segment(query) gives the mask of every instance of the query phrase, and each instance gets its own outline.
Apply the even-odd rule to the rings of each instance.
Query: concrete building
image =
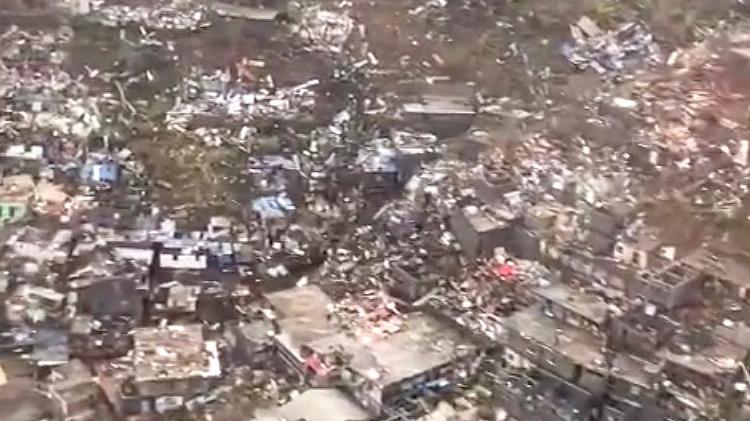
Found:
[[[515,369],[529,369],[538,368],[594,392],[602,391],[605,387],[607,372],[607,357],[603,351],[605,342],[604,336],[594,334],[581,328],[574,327],[545,315],[541,305],[537,305],[511,315],[503,324],[508,334],[503,343],[504,347],[503,358],[506,365]]]
[[[672,310],[699,302],[701,298],[701,287],[705,277],[701,273],[682,263],[671,263],[664,267],[656,270],[643,272],[639,275],[631,278],[627,288],[627,295],[632,298],[640,298],[647,302],[652,303],[666,310]]]
[[[163,328],[139,328],[134,331],[133,370],[132,382],[122,388],[123,400],[129,401],[129,407],[135,407],[146,413],[153,412],[162,413],[181,407],[185,401],[196,395],[207,392],[221,375],[221,365],[219,359],[217,342],[204,340],[201,325],[171,325]]]
[[[671,338],[679,328],[679,324],[662,314],[647,314],[652,311],[642,306],[629,311],[621,317],[614,318],[609,326],[608,333],[609,346],[617,350],[624,351],[648,359],[652,358]]]
[[[340,364],[316,363],[323,366],[330,379],[336,381],[352,393],[363,406],[376,415],[386,410],[390,404],[405,396],[416,396],[439,387],[448,387],[463,373],[469,373],[468,367],[476,355],[477,347],[459,333],[434,318],[423,313],[409,313],[404,315],[401,327],[395,332],[386,336],[375,332],[363,331],[356,335],[352,332],[343,329],[332,321],[328,311],[334,302],[315,285],[266,294],[266,298],[276,314],[279,333],[276,338],[280,351],[290,363],[299,367],[313,359],[323,361],[346,360]]]
[[[543,310],[548,316],[572,326],[579,327],[597,334],[603,332],[610,319],[608,305],[598,296],[578,290],[564,284],[556,284],[551,286],[534,289],[532,292],[543,305]]]
[[[495,248],[505,245],[510,241],[512,227],[507,221],[475,206],[470,206],[457,210],[451,215],[450,222],[451,230],[461,246],[465,256],[471,259],[492,255]]]
[[[393,296],[404,300],[408,302],[413,302],[422,297],[435,287],[440,279],[440,275],[430,270],[430,268],[423,264],[419,265],[410,264],[411,262],[392,263],[387,275],[389,292]]]
[[[66,421],[95,421],[109,417],[108,408],[103,403],[101,390],[94,380],[92,372],[79,360],[72,360],[65,365],[55,368],[50,375],[49,394],[56,416],[60,419]]]
[[[723,339],[713,336],[708,332],[687,332],[672,339],[672,343],[660,351],[659,356],[665,360],[663,374],[674,383],[697,395],[715,393],[723,394],[730,391],[740,372],[740,363],[747,364],[748,350]]]

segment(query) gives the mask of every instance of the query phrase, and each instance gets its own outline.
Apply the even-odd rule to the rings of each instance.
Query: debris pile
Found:
[[[209,12],[207,7],[191,0],[159,0],[156,4],[149,6],[106,5],[94,10],[95,15],[103,26],[120,27],[132,25],[138,25],[151,30],[193,31],[210,26]]]
[[[319,5],[303,9],[297,32],[298,36],[308,42],[310,51],[323,51],[333,53],[341,53],[343,48],[355,26],[354,20],[345,12],[341,13],[322,9]]]
[[[727,140],[722,130],[728,132],[735,139],[747,139],[745,110],[749,104],[747,78],[736,69],[749,60],[747,36],[736,35],[727,40],[712,40],[686,51],[675,51],[668,60],[670,67],[638,82],[637,96],[642,106],[641,113],[654,123],[652,140],[672,150],[694,150],[718,147]],[[737,154],[738,150],[732,150],[731,154]]]
[[[605,31],[600,28],[589,18],[584,16],[575,24],[571,26],[572,41],[562,45],[562,54],[574,65],[582,70],[591,68],[600,74],[616,75],[639,66],[645,63],[660,63],[662,59],[659,47],[645,24],[634,22],[626,23],[614,30]]]
[[[561,70],[559,54],[547,54],[564,40],[536,38],[538,23],[569,16],[541,12],[538,1],[499,8],[493,2],[422,0],[406,4],[292,2],[285,11],[267,1],[76,1],[67,25],[39,33],[12,27],[0,37],[0,132],[7,144],[0,148],[0,243],[5,247],[0,267],[0,324],[13,327],[0,337],[0,367],[10,358],[9,382],[16,382],[16,360],[33,365],[62,419],[177,418],[187,410],[195,420],[259,419],[244,409],[265,406],[271,419],[418,419],[448,396],[457,410],[479,419],[596,419],[624,414],[640,419],[699,419],[703,404],[746,404],[746,373],[737,363],[750,355],[746,320],[750,246],[747,242],[750,146],[748,129],[750,37],[737,32],[673,53],[661,64],[659,22],[650,17],[606,31],[585,16],[571,26],[572,40],[562,48],[566,58],[584,73]],[[107,398],[112,417],[91,415],[89,402]],[[12,23],[59,11],[29,6]],[[71,392],[85,383],[87,406]],[[202,32],[216,13],[229,19]],[[750,419],[733,413],[724,419]]]
[[[392,299],[376,291],[370,290],[337,302],[332,310],[338,322],[347,329],[358,335],[375,335],[381,337],[386,337],[399,331],[403,323],[403,316]]]
[[[255,90],[249,90],[243,87],[228,86],[228,74],[219,71],[217,75],[203,76],[199,79],[189,79],[184,82],[185,96],[179,98],[174,106],[167,114],[165,121],[169,129],[183,131],[194,122],[202,117],[206,120],[220,122],[227,118],[239,121],[249,122],[260,119],[276,119],[289,120],[314,112],[316,93],[314,89],[320,82],[316,79],[291,87],[274,87],[271,82],[268,86]]]

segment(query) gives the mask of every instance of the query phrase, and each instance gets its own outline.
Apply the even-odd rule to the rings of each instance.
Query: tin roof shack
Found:
[[[603,392],[607,370],[604,337],[593,334],[583,329],[574,327],[545,316],[541,304],[516,313],[505,320],[504,325],[507,331],[507,341],[504,352],[504,360],[508,366],[515,368],[532,368],[537,367],[594,392]]]
[[[640,298],[646,302],[654,304],[669,311],[678,308],[700,303],[702,287],[705,277],[701,273],[680,262],[675,262],[654,271],[645,271],[629,280],[626,293],[630,298]]]
[[[652,312],[656,308],[645,306],[639,306],[629,311],[622,316],[611,320],[608,331],[608,344],[614,349],[631,353],[645,359],[651,359],[669,341],[679,328],[679,324],[663,314],[656,314]]]
[[[103,400],[103,396],[99,387],[94,381],[92,372],[79,360],[72,360],[66,364],[54,369],[49,376],[49,396],[53,403],[56,416],[66,421],[78,421],[97,420],[111,416]]]
[[[423,313],[411,313],[404,315],[399,329],[390,334],[365,329],[360,332],[347,331],[336,325],[326,309],[332,306],[331,299],[316,286],[306,286],[265,295],[278,315],[279,333],[276,338],[283,354],[293,358],[292,362],[298,366],[313,359],[330,375],[337,370],[340,382],[353,393],[362,405],[375,413],[380,413],[387,406],[399,398],[418,396],[428,390],[450,387],[462,370],[466,370],[475,355],[476,346],[456,331],[434,318]],[[328,364],[322,361],[336,361],[335,355],[343,356],[343,364]]]
[[[35,183],[31,175],[23,174],[12,176],[5,176],[0,179],[0,224],[4,224],[16,222],[24,218],[29,212],[29,207],[34,196]]]
[[[209,252],[205,248],[192,246],[194,242],[188,241],[188,244],[182,245],[177,242],[173,243],[169,242],[163,244],[158,253],[157,268],[163,270],[205,270],[208,268]]]
[[[675,408],[674,403],[678,403],[685,405],[685,401],[680,402],[677,397],[669,395],[668,397],[662,396],[655,398],[648,397],[635,400],[609,399],[603,404],[601,412],[601,419],[608,421],[686,421],[694,419],[700,419],[695,412],[686,412],[682,409]]]
[[[133,383],[135,394],[151,408],[160,413],[182,406],[185,400],[193,396],[208,392],[221,375],[221,368],[217,341],[205,341],[201,325],[170,325],[163,328],[138,328],[134,332],[133,366],[134,370]]]
[[[600,397],[572,383],[548,373],[533,371],[527,374],[515,375],[506,374],[498,379],[495,390],[502,406],[510,416],[523,421],[587,421],[593,419],[598,419],[598,410]]]
[[[430,89],[430,93],[422,94],[416,101],[404,103],[401,108],[400,113],[409,126],[418,130],[435,134],[440,137],[446,137],[455,136],[465,132],[470,126],[476,115],[476,107],[470,91],[465,86],[438,92],[434,89]]]
[[[504,219],[476,206],[468,206],[454,211],[450,218],[450,226],[453,233],[460,245],[465,256],[471,259],[492,255],[497,247],[507,245],[511,237],[512,227],[508,220]]]
[[[544,313],[548,316],[575,327],[580,327],[593,333],[603,333],[606,329],[610,316],[607,303],[600,297],[571,287],[563,284],[556,284],[546,287],[536,288],[532,292],[542,303]]]

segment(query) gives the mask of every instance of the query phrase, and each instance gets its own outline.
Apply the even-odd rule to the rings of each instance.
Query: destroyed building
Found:
[[[609,343],[613,348],[623,350],[645,359],[652,358],[658,350],[662,348],[677,331],[679,324],[663,314],[656,313],[657,309],[651,305],[646,305],[634,309],[620,317],[615,318],[611,321],[608,335]]]
[[[628,296],[640,298],[648,302],[669,310],[695,303],[700,300],[700,293],[704,278],[703,274],[679,262],[668,264],[664,267],[656,271],[646,271],[635,277],[631,278],[631,282],[628,286]]]
[[[79,360],[72,360],[65,365],[55,368],[50,376],[49,393],[57,417],[61,419],[78,421],[95,420],[109,416],[109,410],[103,402],[101,390],[94,380],[92,371]]]
[[[132,376],[120,384],[117,404],[127,413],[162,413],[181,407],[190,397],[207,392],[221,375],[221,364],[219,358],[217,343],[204,338],[202,325],[173,325],[162,328],[137,328],[133,334],[134,346],[132,358]]]
[[[604,337],[595,335],[585,330],[571,326],[545,316],[540,306],[535,306],[512,315],[504,324],[507,331],[507,344],[505,344],[504,358],[508,367],[529,368],[537,367],[554,374],[574,384],[598,391],[604,388],[607,370],[607,358],[604,352]]]
[[[508,243],[512,229],[509,221],[504,219],[500,215],[496,215],[489,211],[473,206],[458,209],[451,215],[450,222],[451,229],[466,256],[471,259],[491,255],[495,249]]]
[[[0,4],[0,96],[2,100],[0,178],[0,407],[4,420],[58,419],[77,420],[189,418],[195,420],[332,421],[380,419],[391,421],[681,421],[750,419],[748,260],[748,77],[747,8],[738,2],[675,5],[668,2],[610,2],[572,6],[548,2],[394,2],[386,7],[372,2],[139,0],[16,1]]]
[[[334,304],[328,296],[315,285],[272,293],[265,296],[274,312],[279,329],[276,339],[281,353],[288,362],[297,367],[310,367],[314,376],[331,376],[337,371],[336,376],[364,407],[376,414],[388,409],[388,405],[403,397],[417,392],[417,387],[427,381],[451,383],[469,374],[467,370],[475,355],[476,346],[428,315],[421,313],[405,314],[403,323],[399,329],[385,336],[377,331],[363,331],[357,336],[338,327],[331,319],[337,318],[328,311]],[[336,353],[345,360],[341,366],[325,362]]]

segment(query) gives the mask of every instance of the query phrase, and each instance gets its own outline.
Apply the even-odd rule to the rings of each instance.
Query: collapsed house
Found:
[[[478,348],[456,331],[424,313],[405,313],[400,328],[391,328],[389,334],[380,329],[363,330],[358,333],[344,331],[334,320],[336,316],[329,312],[334,303],[319,287],[311,285],[303,287],[266,294],[278,327],[276,341],[282,356],[290,364],[313,376],[313,379],[340,385],[353,394],[361,405],[376,414],[387,411],[388,407],[404,397],[417,396],[427,387],[445,389],[461,378],[469,375],[471,366]]]
[[[163,328],[137,328],[133,334],[134,347],[131,358],[132,364],[128,371],[131,375],[119,383],[119,387],[109,392],[114,395],[109,397],[115,406],[125,414],[162,413],[179,408],[190,398],[208,391],[222,375],[217,342],[204,339],[202,325],[171,325]]]

